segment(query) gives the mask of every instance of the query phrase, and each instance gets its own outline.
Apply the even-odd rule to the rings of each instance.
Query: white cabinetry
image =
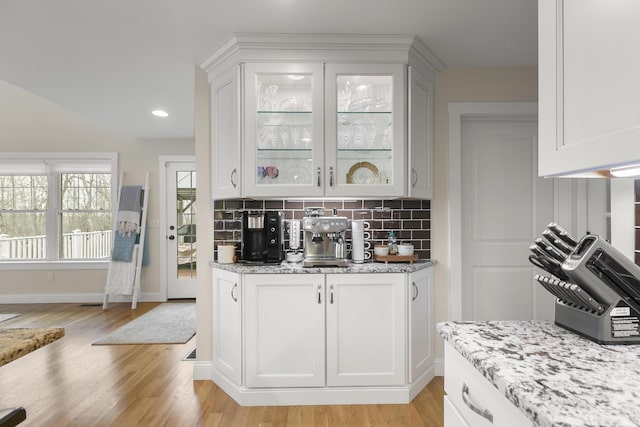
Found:
[[[250,35],[235,35],[200,65],[208,72],[212,88],[213,198],[328,197],[403,197],[430,198],[432,194],[433,112],[432,83],[443,64],[416,38],[411,36],[313,35]]]
[[[476,427],[510,427],[517,426],[522,427],[533,426],[532,422],[514,405],[503,395],[448,343],[445,342],[445,422],[445,427],[471,426]]]
[[[236,198],[241,196],[241,156],[239,96],[240,66],[234,66],[217,75],[210,81],[211,95],[211,134],[212,140],[211,161],[212,199]]]
[[[345,275],[329,274],[327,278],[327,386],[358,386],[401,385],[406,382],[406,358],[405,354],[406,342],[405,323],[406,319],[405,286],[406,274],[357,274]]]
[[[236,385],[241,385],[242,346],[241,309],[242,275],[218,269],[213,269],[213,364],[214,368],[227,377]]]
[[[247,273],[241,274],[213,268],[213,359],[212,377],[220,387],[242,405],[354,404],[361,403],[409,403],[434,377],[433,359],[432,268],[423,268],[410,273],[307,273],[291,274]]]
[[[267,274],[251,274],[245,276],[246,328],[246,387],[307,387],[324,385],[325,348],[324,339],[325,324],[324,317],[324,274],[293,274],[289,275]]]
[[[543,176],[565,174],[578,171],[606,169],[613,165],[640,162],[638,143],[640,139],[640,72],[640,56],[629,53],[637,51],[640,46],[640,28],[637,24],[640,8],[640,2],[621,2],[614,4],[597,0],[545,0],[538,2],[539,56],[539,174]]]
[[[410,341],[409,366],[409,381],[413,383],[432,366],[434,357],[433,343],[434,323],[434,310],[433,299],[434,285],[433,281],[434,277],[433,269],[423,269],[409,275],[409,337]]]

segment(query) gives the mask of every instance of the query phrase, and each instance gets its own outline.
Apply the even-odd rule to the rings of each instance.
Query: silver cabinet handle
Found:
[[[417,285],[414,280],[414,282],[412,282],[413,287],[415,290],[415,294],[416,295],[412,296],[412,301],[415,301],[418,297],[419,293],[419,289]]]
[[[320,187],[321,187],[321,169],[319,166],[317,169],[317,186]]]
[[[333,187],[333,180],[334,172],[333,167],[330,167],[329,170],[330,177],[330,181],[329,186],[332,187]]]
[[[462,392],[462,398],[465,405],[469,407],[472,411],[486,419],[493,424],[493,416],[491,412],[487,409],[480,409],[476,404],[471,401],[469,393],[469,389],[465,382],[463,383]]]
[[[233,186],[235,189],[237,186],[237,168],[234,168],[230,175],[230,179]]]
[[[412,167],[411,176],[412,174],[412,187],[415,187],[418,181],[418,174],[414,167],[413,169]]]
[[[318,295],[317,303],[320,304],[321,304],[321,285],[318,285],[317,288],[317,297]]]
[[[231,293],[231,298],[236,302],[238,301],[237,297],[234,293],[234,292],[237,288],[238,287],[237,283],[235,283],[231,290],[230,295]]]
[[[333,304],[334,302],[334,296],[333,289],[333,285],[331,285],[330,288],[330,304]]]

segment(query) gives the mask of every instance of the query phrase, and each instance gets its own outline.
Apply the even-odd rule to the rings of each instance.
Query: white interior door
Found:
[[[196,208],[196,182],[195,161],[166,161],[165,166],[165,186],[166,202],[164,208],[166,212],[165,230],[166,240],[165,261],[166,269],[167,297],[171,299],[196,297],[196,252],[197,248],[196,235],[196,225],[197,221]]]
[[[528,247],[554,217],[554,180],[537,177],[537,121],[468,120],[462,121],[461,136],[461,169],[462,306],[463,319],[478,320],[535,319],[553,319],[553,297],[533,281],[535,270],[528,260]]]

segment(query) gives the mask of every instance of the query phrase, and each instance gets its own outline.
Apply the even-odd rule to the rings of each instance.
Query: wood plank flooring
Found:
[[[408,405],[362,405],[242,407],[237,404],[212,382],[192,380],[193,362],[180,360],[195,347],[195,337],[184,345],[126,345],[92,346],[92,342],[155,307],[158,303],[139,303],[136,311],[125,303],[110,303],[110,309],[105,311],[99,305],[63,304],[0,304],[0,313],[21,313],[19,317],[0,323],[0,327],[65,327],[65,337],[8,364],[0,367],[0,407],[25,406],[28,419],[19,426],[125,426],[257,426],[261,427],[290,426],[399,426],[443,427],[443,377],[437,377]]]

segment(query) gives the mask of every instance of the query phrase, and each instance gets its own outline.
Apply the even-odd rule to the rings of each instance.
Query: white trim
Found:
[[[109,266],[110,260],[98,261],[66,261],[60,260],[58,261],[30,261],[0,262],[0,271],[7,270],[23,270],[27,271],[38,270],[98,270],[102,269],[107,270]]]
[[[228,378],[212,368],[210,372],[212,380],[226,393],[241,406],[260,406],[327,405],[362,404],[408,404],[434,377],[434,370],[433,366],[412,384],[399,386],[329,387],[270,388],[248,388],[236,385]],[[194,380],[196,376],[201,379],[206,375],[206,367],[211,366],[211,362],[200,362],[194,368]]]
[[[159,187],[160,225],[159,223],[160,230],[159,234],[160,238],[160,293],[163,297],[163,301],[168,301],[168,289],[167,256],[166,231],[168,227],[167,218],[168,201],[167,198],[167,187],[166,183],[167,177],[167,165],[170,163],[191,163],[195,165],[196,160],[195,156],[167,156],[161,155],[159,158]]]
[[[538,104],[534,102],[497,102],[495,103],[449,103],[449,231],[449,267],[448,320],[462,320],[462,240],[461,231],[462,227],[461,214],[461,128],[463,119],[513,118],[536,119],[538,112]]]
[[[98,303],[102,306],[104,295],[103,290],[98,293],[64,293],[42,294],[4,294],[0,295],[0,304],[23,304],[46,303]],[[143,293],[138,299],[138,301],[149,302],[163,302],[160,293]],[[125,302],[131,303],[132,295],[110,295],[110,303]]]

